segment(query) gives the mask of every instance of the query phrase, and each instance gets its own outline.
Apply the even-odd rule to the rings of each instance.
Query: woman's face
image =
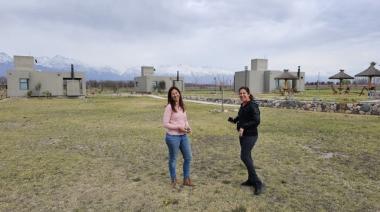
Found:
[[[249,95],[245,89],[241,89],[239,92],[239,95],[241,102],[248,102],[250,100]]]
[[[175,89],[174,88],[171,92],[171,96],[173,100],[177,103],[179,102],[180,96],[179,92]]]

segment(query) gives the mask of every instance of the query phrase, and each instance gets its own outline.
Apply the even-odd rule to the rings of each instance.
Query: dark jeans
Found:
[[[241,159],[245,165],[247,169],[248,173],[248,181],[249,181],[255,185],[255,187],[259,187],[263,184],[257,175],[253,164],[253,160],[251,156],[251,152],[258,138],[258,136],[241,136],[243,137],[239,137],[241,149]]]

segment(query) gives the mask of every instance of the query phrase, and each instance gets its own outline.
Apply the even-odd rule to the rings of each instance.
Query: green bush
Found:
[[[42,95],[45,97],[51,97],[52,95],[53,94],[49,91],[47,90],[43,92],[42,91]]]

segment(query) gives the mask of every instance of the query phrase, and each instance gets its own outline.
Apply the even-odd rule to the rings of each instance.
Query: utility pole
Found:
[[[224,81],[224,77],[223,75],[221,86],[221,92],[222,98],[222,102],[221,107],[222,105],[222,112],[224,112],[224,87],[223,89]]]
[[[245,87],[247,87],[247,82],[248,70],[248,66],[245,66]]]
[[[216,77],[214,77],[215,85],[215,94],[217,91],[217,81]]]
[[[320,72],[318,72],[317,86],[318,94],[320,94],[319,89],[319,82],[320,76]]]

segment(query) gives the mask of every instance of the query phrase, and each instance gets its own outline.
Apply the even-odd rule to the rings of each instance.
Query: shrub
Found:
[[[50,91],[46,90],[47,91],[42,92],[42,95],[48,98],[49,97],[53,96],[52,95]]]
[[[158,92],[160,92],[160,93],[164,91],[166,89],[166,85],[165,81],[160,81],[158,84]]]

